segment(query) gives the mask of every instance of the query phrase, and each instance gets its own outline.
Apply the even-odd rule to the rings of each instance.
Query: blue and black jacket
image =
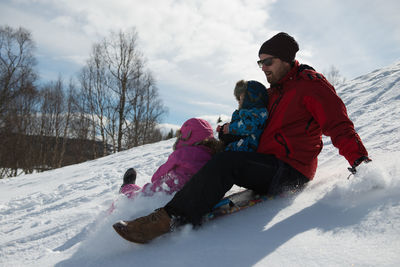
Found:
[[[223,141],[225,145],[225,151],[244,151],[253,152],[257,150],[259,139],[264,129],[268,114],[267,108],[268,98],[267,90],[264,85],[256,81],[247,81],[247,89],[245,93],[245,97],[241,108],[233,112],[229,128],[229,134],[223,134],[221,130],[219,134],[219,139]]]

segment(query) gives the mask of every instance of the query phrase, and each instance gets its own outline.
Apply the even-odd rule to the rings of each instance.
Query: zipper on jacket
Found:
[[[264,129],[268,125],[272,118],[272,116],[276,108],[281,100],[283,96],[283,86],[280,84],[279,84],[275,87],[279,94],[278,98],[276,99],[272,105],[270,110],[269,111],[268,119],[266,125],[265,124]]]
[[[274,137],[277,142],[285,148],[286,156],[289,157],[290,151],[288,147],[287,143],[285,139],[282,135],[283,134],[277,133],[276,133]]]
[[[307,123],[305,130],[308,131],[308,127],[309,128],[311,124],[314,119],[312,116],[311,118]]]

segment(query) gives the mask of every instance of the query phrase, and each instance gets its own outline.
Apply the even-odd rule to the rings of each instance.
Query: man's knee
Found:
[[[237,165],[243,162],[242,157],[242,153],[238,152],[226,151],[222,152],[221,152],[214,155],[211,161],[217,170],[229,170],[234,168],[239,166]]]

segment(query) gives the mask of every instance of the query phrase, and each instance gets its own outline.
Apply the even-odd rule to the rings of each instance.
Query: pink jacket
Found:
[[[146,195],[151,195],[155,192],[163,191],[170,194],[180,190],[187,181],[204,166],[207,161],[211,159],[212,155],[210,149],[204,146],[198,145],[198,143],[206,139],[214,138],[211,125],[206,121],[202,119],[193,118],[186,121],[181,128],[174,146],[174,151],[170,155],[165,163],[159,167],[152,177],[151,182],[146,184],[141,188],[136,185],[125,185],[120,191],[132,199],[140,190]]]

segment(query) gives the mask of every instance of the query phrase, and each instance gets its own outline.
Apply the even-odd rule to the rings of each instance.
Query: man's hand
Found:
[[[216,129],[219,134],[228,134],[229,132],[229,127],[230,123],[226,123],[224,124],[221,126],[222,125],[218,125]]]
[[[367,156],[363,156],[359,158],[360,159],[355,160],[351,168],[349,167],[348,169],[353,175],[356,174],[357,171],[356,168],[358,166],[363,162],[367,163],[371,161],[373,161]],[[349,175],[348,179],[350,177]]]
[[[229,133],[229,129],[230,123],[227,123],[223,125],[223,132],[224,134],[228,134]]]

